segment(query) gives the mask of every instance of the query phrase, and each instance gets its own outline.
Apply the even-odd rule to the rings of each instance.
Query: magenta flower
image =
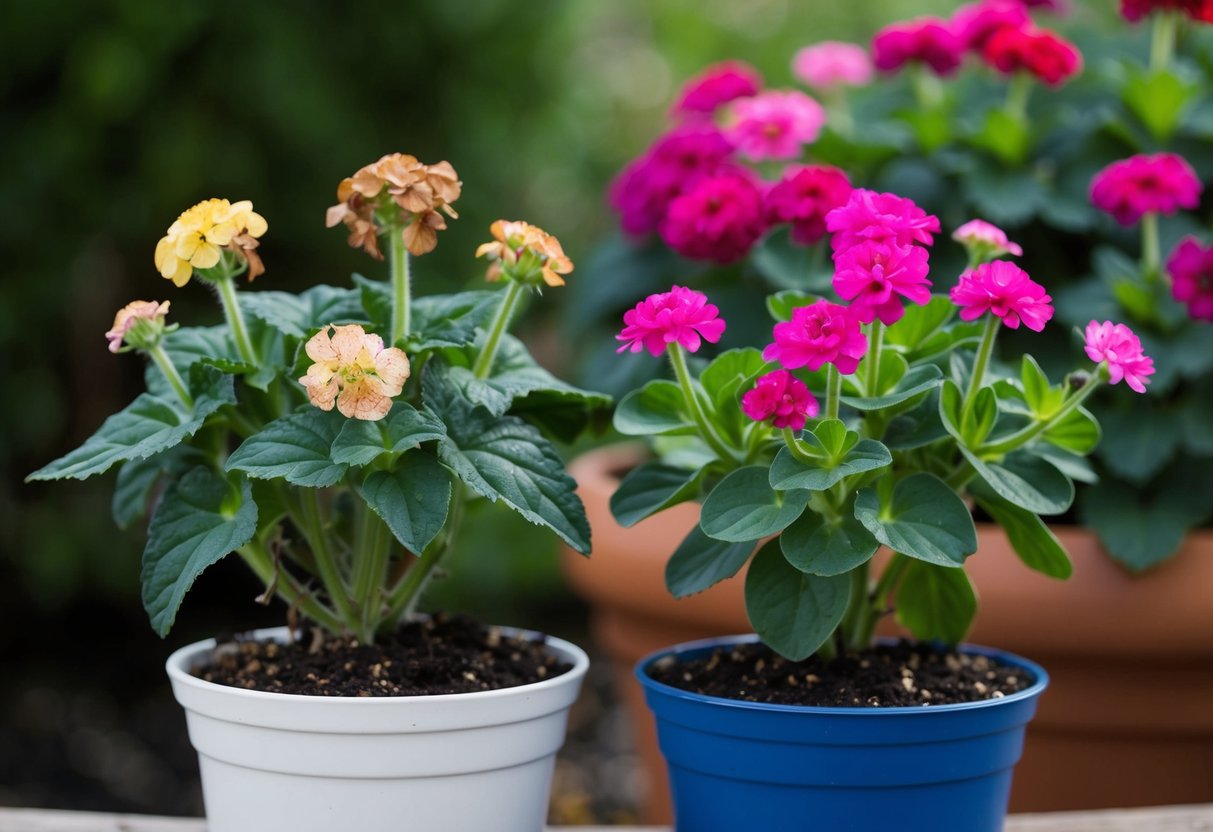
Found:
[[[952,234],[952,238],[963,245],[972,254],[976,253],[980,259],[992,259],[1008,254],[1021,257],[1023,253],[1021,246],[1009,240],[1004,230],[990,223],[980,219],[974,219],[958,227]]]
[[[735,143],[740,154],[754,161],[792,159],[799,156],[803,146],[816,140],[826,120],[825,111],[814,99],[798,90],[765,92],[755,96],[736,100],[730,107],[728,136]]]
[[[703,293],[681,286],[673,286],[669,292],[652,294],[623,315],[625,327],[616,337],[622,344],[616,352],[648,350],[654,356],[660,355],[671,344],[677,343],[690,352],[696,352],[701,345],[701,339],[713,343],[718,342],[725,329],[725,321],[719,318],[719,309],[709,302]]]
[[[1110,383],[1115,384],[1123,380],[1135,392],[1144,393],[1150,377],[1155,372],[1153,360],[1144,354],[1140,340],[1126,325],[1106,321],[1101,324],[1093,320],[1087,326],[1085,332],[1085,350],[1091,361],[1107,364]]]
[[[815,418],[820,410],[818,402],[804,383],[787,370],[778,370],[766,374],[757,379],[755,386],[741,397],[741,407],[746,416],[757,422],[771,420],[774,427],[781,429],[788,428],[799,431],[803,429],[808,418]]]
[[[922,306],[929,302],[931,284],[927,277],[929,269],[927,249],[917,246],[905,246],[878,241],[869,241],[844,250],[835,255],[835,274],[832,284],[840,297],[851,302],[851,309],[862,323],[871,323],[875,318],[889,326],[904,316],[903,298]]]
[[[960,316],[962,320],[972,321],[989,312],[1000,318],[1008,328],[1017,329],[1021,322],[1029,329],[1039,333],[1054,314],[1051,298],[1040,284],[1033,281],[1023,269],[1007,261],[996,260],[964,273],[950,294],[952,301],[961,307]]]
[[[1043,29],[1028,28],[1018,29],[1006,27],[996,30],[986,41],[981,54],[986,63],[1004,75],[1011,76],[1023,71],[1029,73],[1048,86],[1059,86],[1081,70],[1083,63],[1081,54],[1074,44],[1054,33]]]
[[[667,213],[658,230],[663,240],[674,250],[691,259],[730,263],[742,258],[766,230],[761,193],[756,185],[747,177],[735,174],[728,174],[700,181],[690,192],[676,198],[669,205]]]
[[[791,223],[791,239],[796,243],[811,246],[827,234],[825,216],[832,210],[845,204],[853,187],[845,172],[832,166],[813,165],[802,167],[790,167],[784,171],[782,179],[768,190],[764,198],[764,210],[767,222],[772,225]]]
[[[1166,269],[1171,277],[1172,294],[1176,300],[1187,305],[1190,316],[1195,319],[1213,322],[1213,246],[1205,248],[1193,237],[1186,237],[1177,246],[1168,259]]]
[[[862,332],[859,320],[851,309],[822,300],[808,306],[793,309],[791,321],[777,323],[773,329],[774,342],[764,349],[763,358],[768,361],[777,361],[785,367],[792,369],[807,367],[814,372],[827,363],[833,363],[842,374],[852,374],[868,348],[868,341]]]
[[[926,17],[891,25],[877,32],[872,41],[873,60],[876,68],[882,72],[895,72],[911,61],[926,64],[938,75],[945,76],[952,74],[959,66],[963,56],[965,45],[944,20],[932,17]]]
[[[1170,153],[1160,153],[1151,156],[1138,155],[1112,163],[1096,174],[1091,183],[1090,198],[1095,207],[1111,214],[1121,226],[1129,227],[1139,222],[1144,215],[1153,213],[1171,215],[1182,208],[1192,210],[1198,206],[1203,187],[1191,166],[1180,156]]]
[[[1207,23],[1213,23],[1213,0],[1121,0],[1121,13],[1127,20],[1137,21],[1150,14],[1172,10],[1180,12],[1192,20]]]
[[[792,71],[794,76],[808,86],[820,90],[829,90],[843,86],[864,86],[872,80],[874,69],[867,50],[855,44],[836,41],[824,41],[801,49],[793,56]]]
[[[735,99],[756,95],[763,86],[762,76],[753,66],[741,61],[725,61],[708,67],[685,84],[678,99],[671,109],[671,113],[676,116],[710,115],[722,105]]]
[[[933,234],[939,232],[941,227],[938,217],[928,214],[911,200],[891,193],[880,193],[865,189],[854,189],[845,205],[831,211],[826,217],[827,228],[833,235],[831,242],[833,250],[837,252],[867,240],[890,240],[899,245],[910,245],[916,243],[931,245],[934,239]]]
[[[960,7],[954,12],[950,22],[953,30],[968,50],[980,52],[993,34],[1003,28],[1023,29],[1031,24],[1031,19],[1024,4],[1019,0],[981,0]]]

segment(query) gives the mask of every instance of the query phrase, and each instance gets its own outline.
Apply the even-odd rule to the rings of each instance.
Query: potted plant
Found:
[[[544,822],[553,756],[563,741],[565,718],[587,668],[586,654],[566,641],[453,616],[415,616],[418,599],[459,534],[460,519],[473,499],[498,500],[583,553],[589,550],[589,524],[551,437],[573,437],[607,398],[566,385],[541,368],[508,329],[524,297],[561,284],[573,267],[556,238],[527,223],[498,221],[476,255],[490,259],[487,277],[500,288],[414,297],[409,260],[433,250],[463,187],[453,166],[392,153],[342,181],[326,224],[346,226],[351,244],[389,266],[386,282],[355,275],[352,287],[317,285],[299,294],[237,291],[240,274],[252,281],[266,271],[257,249],[268,225],[248,201],[207,200],[182,213],[155,247],[156,269],[177,286],[210,284],[224,309],[224,325],[184,327],[168,323],[169,303],[136,301],[119,311],[107,336],[112,353],[138,352],[150,359],[146,391],[80,447],[29,476],[31,480],[82,479],[119,466],[113,513],[123,527],[150,515],[142,574],[144,603],[156,632],[166,635],[192,582],[206,567],[234,552],[265,583],[264,603],[277,596],[288,604],[288,627],[183,647],[168,659],[167,670],[199,754],[209,830],[221,832],[259,828],[327,831],[342,823],[379,830],[400,824],[443,830],[537,830]]]

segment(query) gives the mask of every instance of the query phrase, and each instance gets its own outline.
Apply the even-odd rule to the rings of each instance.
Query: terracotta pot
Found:
[[[1213,531],[1194,532],[1179,555],[1143,576],[1132,576],[1108,558],[1089,531],[1063,527],[1057,533],[1076,563],[1073,579],[1062,583],[1030,571],[1018,561],[998,527],[979,527],[979,550],[967,568],[981,595],[981,613],[970,639],[1026,656],[1045,666],[1053,681],[1028,732],[1028,743],[1016,773],[1012,812],[1213,802],[1213,640]],[[632,722],[648,788],[641,819],[650,824],[671,822],[666,770],[657,748],[653,721],[631,672],[636,660],[652,651],[687,640],[747,632],[742,580],[728,580],[699,595],[675,602],[664,590],[666,560],[697,520],[698,506],[686,503],[626,530],[613,521],[608,502],[622,475],[644,457],[643,445],[619,445],[579,456],[570,466],[594,531],[594,552],[590,560],[567,550],[562,559],[571,586],[591,603],[593,636],[613,662],[617,688]]]

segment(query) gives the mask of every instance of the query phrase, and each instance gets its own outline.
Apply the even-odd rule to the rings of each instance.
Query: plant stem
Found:
[[[1007,93],[1003,110],[1018,123],[1022,123],[1026,121],[1028,103],[1033,87],[1033,76],[1027,72],[1022,70],[1015,73],[1008,86]]]
[[[353,597],[360,614],[358,634],[363,643],[372,643],[382,611],[382,593],[389,552],[389,532],[380,517],[364,502],[358,500],[354,555]]]
[[[418,561],[408,569],[398,584],[390,592],[387,603],[388,612],[385,620],[393,625],[412,614],[428,581],[439,562],[450,551],[463,516],[465,501],[463,487],[457,483],[452,490],[450,511],[442,538],[432,544],[419,556]]]
[[[1149,66],[1152,71],[1156,72],[1167,69],[1173,56],[1179,20],[1179,14],[1168,11],[1162,11],[1154,14]]]
[[[510,320],[521,296],[524,288],[521,284],[511,280],[502,300],[496,311],[488,332],[485,343],[472,369],[476,377],[482,379],[487,378],[491,372],[502,335],[507,331]]]
[[[913,87],[917,102],[920,108],[926,110],[935,110],[944,101],[944,95],[942,85],[939,79],[921,64],[916,64],[911,69],[911,75]]]
[[[830,123],[838,134],[846,138],[852,138],[854,131],[854,120],[847,95],[844,89],[836,88],[826,92],[824,96],[830,115]]]
[[[868,592],[869,561],[851,570],[851,591],[847,609],[843,620],[848,649],[858,651],[866,648],[871,629],[865,621],[871,615]]]
[[[324,530],[319,503],[319,490],[310,488],[295,489],[299,494],[299,525],[312,552],[318,572],[326,591],[338,614],[346,623],[346,629],[353,633],[357,631],[358,618],[349,598],[349,590],[337,567]]]
[[[411,284],[409,255],[405,246],[402,229],[394,227],[389,227],[387,234],[389,245],[389,264],[392,292],[391,345],[395,345],[409,333],[411,321]]]
[[[831,662],[835,660],[837,656],[837,647],[835,643],[835,633],[831,633],[829,637],[818,647],[816,654],[825,662]]]
[[[989,314],[986,320],[981,343],[974,366],[969,386],[964,398],[961,413],[962,430],[977,394],[980,389],[993,349],[1001,319],[995,315]]]
[[[155,363],[184,406],[189,412],[194,410],[194,402],[183,379],[169,358],[162,345],[158,343],[147,349],[148,354]]]
[[[827,368],[826,415],[826,419],[837,419],[840,411],[841,385],[841,375],[834,363],[828,363]]]
[[[238,302],[234,279],[228,275],[213,280],[218,290],[227,323],[235,341],[239,353],[243,362],[255,366],[259,366],[255,350],[249,336],[245,322]]]
[[[804,443],[797,437],[792,429],[788,428],[783,428],[783,434],[785,443],[793,457],[802,462],[813,464],[819,464],[821,460],[817,455],[808,450]]]
[[[290,605],[296,607],[306,616],[319,625],[333,632],[341,632],[344,626],[342,621],[329,609],[296,584],[288,574],[282,572],[281,577],[285,578],[285,583],[279,583],[275,591]],[[273,585],[278,572],[271,557],[260,541],[255,539],[237,550],[238,553],[267,587]]]
[[[1099,373],[1080,389],[1069,396],[1059,409],[1051,416],[1026,427],[999,442],[981,448],[981,454],[1006,454],[1024,445],[1059,422],[1080,405],[1105,381],[1106,365],[1101,365]]]
[[[694,388],[694,383],[691,378],[682,346],[676,343],[670,343],[667,348],[671,363],[688,408],[701,436],[717,456],[722,460],[740,461],[740,456],[726,444],[708,420]]]
[[[1147,284],[1153,284],[1159,279],[1161,271],[1161,261],[1158,213],[1148,212],[1142,218],[1141,223],[1142,245],[1142,263],[1141,268]]]
[[[885,327],[881,321],[874,319],[870,325],[869,336],[869,346],[867,358],[867,376],[865,384],[865,388],[868,395],[873,397],[878,395],[877,385],[880,377],[880,363]]]

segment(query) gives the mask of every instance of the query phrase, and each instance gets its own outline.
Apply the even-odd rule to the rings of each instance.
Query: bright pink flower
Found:
[[[1081,54],[1075,45],[1055,33],[1041,29],[1004,27],[991,34],[982,50],[982,57],[989,65],[1005,75],[1013,75],[1021,71],[1026,71],[1048,86],[1059,86],[1081,70],[1083,63]]]
[[[1186,237],[1178,245],[1168,259],[1166,269],[1172,279],[1172,294],[1176,300],[1187,305],[1190,316],[1195,319],[1213,322],[1213,246],[1205,248],[1193,237]]]
[[[861,330],[860,322],[851,309],[822,300],[808,306],[794,308],[791,321],[777,323],[773,329],[774,342],[764,349],[763,358],[768,361],[776,361],[792,370],[803,366],[814,372],[827,363],[833,363],[842,374],[854,373],[859,361],[867,351],[868,341]]]
[[[831,248],[836,252],[868,240],[890,240],[900,245],[919,243],[930,246],[934,241],[933,234],[939,232],[941,227],[938,217],[928,214],[911,200],[891,193],[880,193],[865,189],[856,189],[851,192],[846,204],[831,211],[826,217],[827,228],[832,233]]]
[[[903,298],[919,305],[929,303],[931,283],[927,277],[929,270],[927,249],[917,246],[904,246],[875,241],[869,241],[848,248],[835,255],[835,274],[832,284],[840,297],[851,302],[851,309],[862,323],[871,323],[875,318],[889,326],[904,316]]]
[[[669,292],[652,294],[623,315],[625,327],[616,337],[622,344],[616,352],[648,350],[654,356],[660,355],[671,344],[677,343],[690,352],[696,352],[701,345],[701,339],[713,343],[718,342],[725,329],[725,321],[719,318],[719,309],[709,302],[703,293],[681,286],[673,286]]]
[[[672,248],[687,258],[724,263],[733,262],[743,257],[766,230],[761,193],[756,185],[747,177],[735,174],[727,174],[701,181],[689,192],[673,200],[669,205],[666,217],[659,226],[660,236]]]
[[[725,61],[708,67],[685,84],[671,111],[676,116],[699,115],[711,115],[722,105],[732,100],[757,94],[762,87],[763,78],[753,66],[741,61]]]
[[[1085,332],[1085,350],[1089,358],[1096,363],[1106,363],[1109,371],[1109,382],[1115,385],[1123,379],[1130,388],[1139,393],[1145,393],[1145,389],[1155,371],[1153,360],[1144,354],[1140,340],[1126,325],[1106,321],[1101,324],[1093,320],[1087,326]]]
[[[1008,328],[1017,329],[1021,322],[1029,329],[1039,333],[1054,314],[1051,299],[1042,286],[1032,280],[1024,270],[1010,262],[998,260],[980,266],[961,275],[959,282],[951,291],[950,296],[953,302],[961,307],[960,316],[962,320],[972,321],[989,312],[999,317]]]
[[[719,129],[707,124],[682,126],[659,138],[645,154],[628,165],[611,184],[608,198],[610,205],[621,214],[621,224],[625,232],[634,235],[644,235],[656,230],[666,214],[670,202],[702,180],[727,170],[740,168],[731,162],[734,146]]]
[[[771,420],[774,427],[781,429],[788,428],[799,431],[803,429],[808,418],[815,418],[819,412],[819,404],[805,384],[786,370],[778,370],[766,374],[757,379],[754,387],[742,396],[741,405],[743,412],[751,419],[758,422]]]
[[[1213,0],[1121,0],[1121,14],[1130,21],[1137,21],[1154,12],[1169,10],[1178,10],[1194,21],[1213,23]]]
[[[754,161],[792,159],[799,156],[803,146],[816,140],[826,119],[825,110],[813,99],[798,90],[764,92],[755,96],[736,100],[730,107],[728,136],[735,143],[740,154]]]
[[[809,87],[826,91],[841,86],[864,86],[872,80],[874,69],[867,50],[855,44],[836,41],[824,41],[801,49],[793,56],[792,67],[793,75]]]
[[[1192,210],[1198,206],[1203,187],[1191,166],[1180,156],[1170,153],[1160,153],[1151,156],[1138,155],[1112,163],[1096,174],[1091,183],[1090,197],[1094,206],[1109,213],[1123,226],[1132,226],[1148,213],[1171,215],[1182,209]]]
[[[782,179],[768,190],[764,198],[764,209],[767,221],[771,225],[791,223],[791,237],[794,242],[804,245],[812,245],[826,235],[825,217],[832,210],[845,204],[852,189],[851,183],[845,172],[832,166],[813,165],[804,167],[790,167],[784,171]]]
[[[953,30],[970,51],[981,51],[994,33],[1005,27],[1021,29],[1031,25],[1031,19],[1024,4],[1019,0],[982,0],[959,7],[952,16],[951,23]]]
[[[1009,240],[1005,232],[997,226],[980,219],[974,219],[958,227],[952,234],[952,239],[962,244],[971,254],[978,254],[978,259],[985,260],[997,258],[1007,254],[1022,256],[1023,252],[1021,246]]]
[[[920,62],[926,64],[938,75],[945,76],[952,74],[960,65],[964,51],[964,43],[941,18],[925,17],[891,25],[877,32],[872,41],[873,60],[876,68],[882,72],[894,72],[910,62]]]

